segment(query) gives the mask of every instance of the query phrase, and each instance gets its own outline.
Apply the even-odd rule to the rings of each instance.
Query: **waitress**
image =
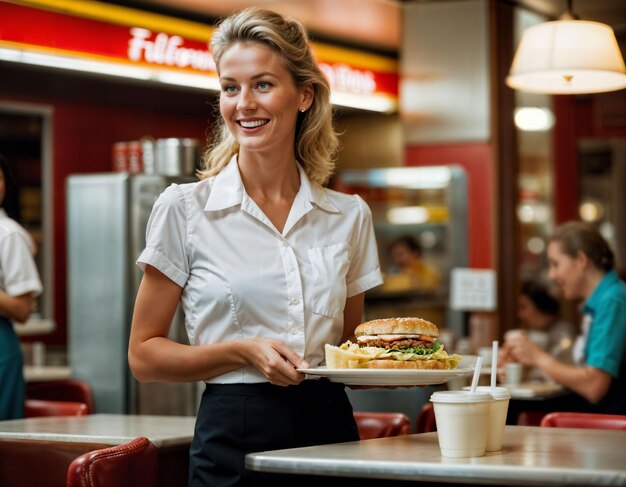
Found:
[[[615,414],[626,414],[626,284],[619,278],[614,266],[614,255],[608,244],[595,228],[582,222],[569,222],[558,228],[552,236],[548,247],[549,277],[560,287],[565,298],[571,300],[585,300],[581,310],[583,314],[582,335],[574,346],[574,354],[577,364],[569,365],[561,362],[535,345],[525,336],[515,336],[506,343],[515,359],[523,364],[538,367],[550,378],[574,392],[579,396],[559,406],[560,410],[581,411]]]
[[[338,141],[333,128],[329,84],[315,63],[303,25],[269,11],[250,8],[225,19],[211,37],[211,48],[220,78],[220,124],[200,182],[168,187],[155,204],[148,224],[146,246],[138,261],[144,271],[135,306],[129,346],[129,362],[136,377],[142,381],[206,381],[190,452],[190,487],[249,486],[305,485],[304,479],[271,478],[245,469],[245,455],[251,452],[359,440],[352,410],[343,385],[322,380],[307,380],[298,368],[316,367],[324,361],[324,343],[338,344],[349,337],[361,320],[365,291],[382,282],[370,210],[360,197],[332,192],[323,186],[333,172],[333,159]],[[179,301],[184,311],[190,346],[168,340],[170,324]]]
[[[23,418],[24,396],[23,361],[19,342],[12,325],[13,321],[21,323],[26,321],[35,307],[35,296],[43,291],[33,258],[35,246],[28,233],[13,219],[8,216],[4,206],[5,202],[11,202],[16,194],[16,186],[6,159],[0,155],[0,420]]]

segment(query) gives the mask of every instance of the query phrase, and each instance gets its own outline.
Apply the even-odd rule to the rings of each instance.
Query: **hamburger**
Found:
[[[424,319],[413,317],[403,317],[372,320],[361,324],[355,329],[356,343],[348,341],[339,346],[325,345],[326,364],[328,368],[374,368],[397,369],[428,369],[439,370],[455,368],[462,357],[456,354],[450,355],[444,350],[444,345],[438,341],[439,331],[436,325]]]

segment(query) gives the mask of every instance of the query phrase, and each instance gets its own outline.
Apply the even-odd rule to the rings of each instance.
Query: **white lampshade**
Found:
[[[612,28],[605,24],[596,22],[576,20],[560,20],[537,24],[525,30],[514,58],[506,84],[512,88],[530,92],[556,94],[594,93],[618,90],[626,87],[626,69]]]

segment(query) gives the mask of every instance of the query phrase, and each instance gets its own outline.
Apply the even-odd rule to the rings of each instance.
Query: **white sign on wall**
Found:
[[[455,268],[451,273],[450,305],[452,309],[464,311],[492,311],[496,309],[496,274],[494,270],[486,269],[477,269]]]

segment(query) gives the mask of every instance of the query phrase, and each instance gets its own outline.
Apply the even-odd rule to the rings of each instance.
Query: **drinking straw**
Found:
[[[471,393],[475,395],[476,391],[481,370],[483,358],[480,356],[478,356],[476,361],[474,373],[471,386]]]
[[[497,367],[498,357],[498,341],[494,340],[492,343],[492,353],[491,376],[491,381],[490,385],[493,390],[496,386]]]

